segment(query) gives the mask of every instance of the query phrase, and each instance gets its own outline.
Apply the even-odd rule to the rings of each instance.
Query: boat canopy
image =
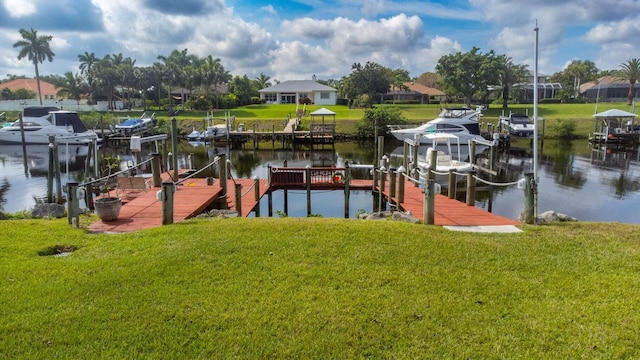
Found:
[[[75,133],[82,133],[88,131],[86,127],[82,122],[79,117],[78,113],[74,112],[62,111],[55,111],[51,114],[55,114],[53,121],[55,121],[54,125],[59,126],[71,126]]]
[[[23,118],[26,117],[43,117],[54,111],[59,111],[60,109],[56,107],[55,107],[54,107],[32,106],[34,107],[27,107],[23,109]]]

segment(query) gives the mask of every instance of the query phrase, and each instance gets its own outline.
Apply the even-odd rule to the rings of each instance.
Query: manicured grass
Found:
[[[575,137],[586,138],[594,131],[594,122],[595,104],[586,103],[570,104],[551,104],[541,103],[538,108],[538,116],[546,120],[539,125],[547,137],[555,137],[554,127],[561,121],[572,121],[576,124]],[[273,128],[277,131],[281,131],[284,127],[289,116],[294,117],[296,112],[296,105],[252,105],[230,110],[231,114],[236,117],[236,126],[241,123],[245,125],[245,129],[252,130],[254,125],[258,131],[265,131]],[[349,134],[356,132],[356,122],[364,117],[364,108],[350,108],[346,106],[326,106],[331,110],[336,112],[337,132]],[[419,124],[435,118],[440,112],[440,104],[428,104],[424,105],[376,105],[400,107],[402,114],[411,123]],[[489,108],[485,110],[481,121],[485,127],[487,123],[498,125],[501,114],[507,115],[511,112],[526,112],[533,117],[533,106],[529,104],[511,104],[508,109],[504,110],[499,105],[491,104]],[[205,113],[201,112],[185,112],[178,117],[179,125],[185,133],[190,132],[193,127],[202,128],[202,123]],[[599,103],[597,109],[598,113],[613,108],[629,111],[633,110],[625,103]],[[308,128],[311,119],[307,115],[302,122],[302,128]],[[322,107],[317,105],[311,105],[306,108],[308,112],[312,112]],[[224,111],[215,112],[216,117],[224,117]],[[461,104],[448,104],[448,106],[464,106]],[[162,114],[159,118],[163,118]]]
[[[640,326],[640,240],[640,226],[611,223],[581,223],[524,227],[524,234],[486,234],[450,232],[441,228],[385,221],[377,222],[337,219],[258,219],[196,220],[135,233],[116,235],[96,235],[72,228],[63,220],[10,220],[0,222],[0,283],[0,358],[365,358],[639,358],[638,330]],[[61,244],[80,246],[67,257],[38,256],[39,251]]]

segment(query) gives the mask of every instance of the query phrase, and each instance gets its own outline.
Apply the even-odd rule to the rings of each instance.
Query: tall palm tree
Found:
[[[38,64],[43,63],[46,58],[50,62],[52,62],[55,55],[51,49],[49,43],[53,37],[48,35],[37,35],[37,31],[32,28],[28,31],[20,28],[19,32],[23,38],[12,45],[15,48],[21,48],[17,58],[20,60],[26,57],[28,60],[32,61],[35,67],[35,74],[40,104],[42,106],[42,97],[41,93],[39,69]]]
[[[219,106],[219,100],[218,85],[220,84],[229,82],[232,78],[231,74],[227,71],[221,63],[220,58],[214,58],[210,55],[206,58],[205,58],[201,65],[202,75],[202,81],[208,86],[213,86],[214,95],[215,101],[215,107],[218,108]]]
[[[65,96],[72,99],[76,99],[78,106],[82,95],[87,94],[87,86],[81,77],[76,72],[75,76],[72,72],[65,72],[64,85],[58,90],[57,95],[60,96]]]
[[[527,74],[525,65],[515,65],[510,57],[503,55],[498,56],[499,66],[499,81],[502,88],[502,95],[503,103],[502,107],[506,109],[508,106],[508,100],[510,96],[510,89],[516,84],[525,80]]]
[[[80,71],[80,75],[85,76],[89,89],[89,93],[88,95],[91,103],[94,103],[95,82],[94,65],[97,63],[98,59],[93,52],[91,53],[85,52],[84,54],[78,55],[78,59],[80,63],[79,67]]]
[[[113,63],[112,59],[108,54],[105,57],[97,62],[94,67],[95,71],[96,89],[104,95],[106,94],[110,109],[115,109],[115,87],[119,84],[120,80],[117,67]]]
[[[616,78],[620,80],[629,80],[629,90],[627,100],[629,105],[631,105],[635,96],[635,84],[638,79],[640,79],[640,58],[633,58],[624,63],[620,64],[621,69],[616,72]]]
[[[181,51],[177,50],[173,50],[170,55],[166,57],[161,55],[157,59],[164,62],[165,68],[169,77],[169,82],[170,86],[181,86],[182,104],[184,108],[184,100],[185,96],[184,92],[184,88],[189,85],[190,80],[187,72],[190,65],[192,65],[198,61],[197,55],[188,55],[188,49],[184,49]]]

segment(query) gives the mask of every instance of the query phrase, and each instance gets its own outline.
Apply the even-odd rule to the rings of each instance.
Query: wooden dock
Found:
[[[113,221],[105,222],[98,220],[89,225],[89,231],[96,232],[130,232],[155,227],[162,226],[162,204],[156,197],[156,193],[162,189],[156,186],[123,205],[118,219]],[[176,223],[197,215],[202,212],[222,195],[222,188],[217,180],[213,185],[207,185],[206,179],[198,178],[191,178],[177,186],[174,195],[174,214],[173,221]],[[247,217],[258,203],[260,199],[256,200],[255,193],[251,187],[255,184],[253,179],[236,179],[235,182],[242,184],[242,212],[239,216]],[[228,179],[227,183],[228,195],[226,199],[229,209],[236,210],[234,180]],[[268,191],[268,184],[266,180],[260,180],[259,199]]]
[[[486,211],[482,209],[467,205],[464,203],[454,199],[450,199],[446,196],[438,194],[435,196],[434,215],[434,224],[441,226],[490,226],[513,225],[520,225],[521,223]],[[410,211],[412,215],[422,221],[424,221],[424,196],[423,189],[415,186],[410,181],[405,179],[404,190],[404,201],[398,204],[399,208],[403,211]],[[393,196],[389,197],[389,181],[385,181],[384,197],[390,199],[393,203],[397,203],[397,192]],[[375,187],[379,192],[379,186]]]
[[[345,184],[335,176],[343,173],[344,168],[278,168],[271,176],[271,183],[266,179],[259,180],[259,187],[256,193],[254,179],[227,179],[228,197],[220,200],[223,190],[217,178],[212,185],[207,185],[207,179],[191,178],[177,185],[174,195],[174,223],[196,216],[206,210],[216,201],[225,201],[228,209],[236,210],[236,184],[241,184],[241,217],[247,217],[259,203],[264,194],[273,189],[344,189]],[[118,220],[106,222],[98,220],[88,226],[90,232],[127,232],[162,226],[162,203],[156,198],[156,194],[161,188],[155,187],[134,198],[123,205]],[[482,226],[519,225],[520,223],[486,211],[442,195],[435,195],[434,223],[440,226]],[[397,193],[389,196],[389,181],[385,181],[385,187],[381,193],[391,203],[396,204],[401,211],[409,211],[419,220],[424,221],[424,191],[405,178],[404,191],[404,201],[398,204]],[[351,180],[350,189],[373,189],[372,180]],[[305,180],[309,175],[310,184]],[[378,185],[374,188],[380,193]]]

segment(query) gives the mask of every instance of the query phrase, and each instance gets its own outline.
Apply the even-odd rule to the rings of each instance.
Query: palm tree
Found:
[[[189,66],[197,62],[198,58],[194,55],[188,55],[188,49],[184,49],[180,51],[174,49],[168,57],[160,55],[157,59],[164,62],[165,69],[169,78],[168,82],[170,86],[181,86],[182,104],[184,108],[184,89],[189,83],[189,79],[187,71]]]
[[[499,81],[502,88],[502,95],[503,103],[502,107],[506,109],[508,106],[508,100],[510,96],[510,89],[516,84],[523,81],[526,77],[526,65],[517,65],[513,64],[512,58],[508,57],[505,55],[500,55],[498,59],[499,63]]]
[[[272,85],[270,81],[271,77],[268,76],[261,72],[259,76],[255,79],[256,84],[258,89],[263,89],[271,86]]]
[[[51,63],[55,55],[51,49],[49,43],[53,37],[48,35],[37,35],[37,31],[32,28],[28,31],[20,28],[19,32],[23,38],[12,45],[15,48],[21,48],[17,58],[20,60],[26,57],[28,60],[32,61],[35,67],[35,74],[37,85],[40,104],[42,106],[42,99],[38,64],[44,62],[45,58]]]
[[[97,62],[94,67],[95,73],[95,77],[96,89],[104,95],[106,94],[110,109],[116,109],[114,98],[115,94],[115,87],[119,84],[120,80],[117,67],[114,64],[112,59],[108,54],[105,57]]]
[[[214,58],[210,55],[206,58],[205,58],[201,65],[202,79],[203,83],[208,86],[213,86],[214,95],[215,101],[215,107],[218,108],[219,107],[219,103],[218,84],[226,83],[229,82],[232,78],[231,74],[227,71],[221,63],[220,58]]]
[[[80,74],[81,75],[85,76],[89,89],[89,93],[88,95],[91,103],[95,103],[93,97],[95,90],[95,76],[93,67],[97,63],[98,59],[93,52],[91,53],[85,52],[84,54],[78,55]]]
[[[635,84],[638,79],[640,79],[640,58],[633,58],[624,63],[620,64],[621,70],[616,71],[616,78],[620,80],[629,80],[629,90],[627,100],[629,105],[631,105],[635,96]]]
[[[87,91],[87,87],[81,76],[79,76],[76,72],[75,76],[72,72],[65,72],[64,85],[58,90],[57,95],[60,96],[65,96],[72,99],[76,99],[78,106],[81,98]]]

